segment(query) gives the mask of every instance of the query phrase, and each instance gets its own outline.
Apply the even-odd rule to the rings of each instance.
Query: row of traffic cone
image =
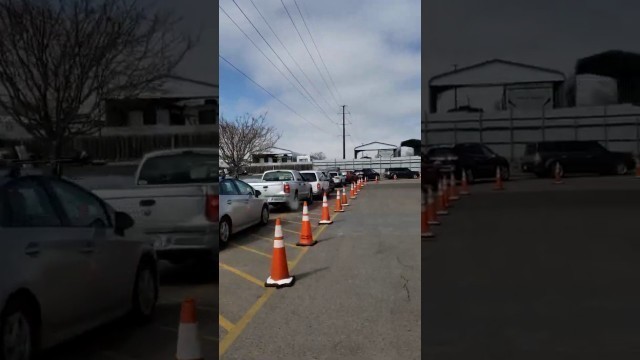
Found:
[[[276,221],[274,241],[272,259],[270,275],[265,282],[265,287],[274,287],[279,288],[293,286],[296,278],[289,273],[281,221],[278,217]],[[364,179],[350,184],[349,195],[346,189],[338,190],[336,194],[336,199],[334,212],[338,213],[345,212],[345,207],[350,206],[349,199],[354,200],[366,185],[368,179]],[[299,241],[295,244],[298,246],[314,246],[318,242],[314,240],[309,216],[308,205],[304,201],[302,220],[302,228],[300,234]],[[319,223],[321,225],[329,225],[333,223],[329,209],[327,194],[325,192],[323,196],[322,214]]]
[[[435,198],[431,187],[428,187],[426,205],[423,200],[423,206],[421,220],[421,237],[424,239],[430,239],[436,237],[430,230],[431,226],[437,225],[441,225],[440,216],[445,216],[449,214],[449,209],[453,206],[453,202],[460,200],[461,196],[466,196],[470,195],[466,172],[462,170],[461,189],[458,190],[455,177],[453,173],[448,177],[444,177],[440,178],[437,188],[437,194]]]

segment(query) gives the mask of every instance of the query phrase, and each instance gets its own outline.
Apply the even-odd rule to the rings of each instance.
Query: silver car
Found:
[[[0,175],[0,342],[0,359],[31,359],[41,349],[47,348],[130,312],[140,319],[149,320],[153,315],[158,297],[157,256],[148,242],[127,237],[124,232],[134,225],[130,215],[116,211],[93,193],[67,180],[46,176]]]
[[[260,197],[260,191],[256,190],[244,181],[232,178],[220,179],[219,225],[220,237],[220,248],[224,248],[227,244],[232,234],[258,224],[263,225],[268,224],[270,214],[267,199]]]

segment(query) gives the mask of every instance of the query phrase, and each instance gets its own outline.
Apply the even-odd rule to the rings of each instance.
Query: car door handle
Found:
[[[93,253],[95,250],[95,243],[93,242],[86,242],[82,248],[81,247],[80,252],[86,254]]]
[[[38,243],[30,242],[25,248],[25,254],[29,255],[30,256],[35,256],[39,254],[40,252],[40,247]]]
[[[153,199],[144,199],[146,200],[141,200],[139,204],[143,207],[149,207],[155,205],[156,201]]]

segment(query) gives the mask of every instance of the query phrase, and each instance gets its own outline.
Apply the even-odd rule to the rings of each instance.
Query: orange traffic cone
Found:
[[[344,212],[344,210],[342,206],[341,193],[340,189],[339,191],[338,189],[336,196],[336,204],[334,210],[334,212]]]
[[[453,207],[450,200],[451,196],[451,192],[446,175],[441,180],[441,181],[443,185],[443,198],[445,206],[445,210],[446,209]]]
[[[178,332],[178,336],[176,358],[178,360],[204,360],[202,353],[197,320],[195,300],[191,299],[185,299],[182,303],[180,315],[180,320]]]
[[[429,187],[428,190],[427,207],[428,221],[430,225],[439,225],[441,224],[438,218],[437,213],[437,207],[434,200],[433,195],[433,193],[431,187]]]
[[[368,178],[366,177],[365,176],[364,183],[363,185],[367,185],[368,181]]]
[[[449,213],[447,207],[445,192],[443,188],[444,186],[442,179],[439,181],[438,190],[438,205],[437,214],[440,215],[448,215]]]
[[[396,180],[397,180],[397,176],[398,175],[394,174],[393,179]]]
[[[328,205],[328,201],[326,191],[323,196],[322,214],[321,219],[318,224],[332,224],[333,222],[331,219]]]
[[[460,199],[456,185],[456,180],[453,172],[451,172],[450,179],[450,195],[449,200],[454,200],[452,201],[459,200],[459,197]]]
[[[303,207],[303,213],[301,229],[300,236],[298,243],[295,244],[298,246],[314,246],[317,242],[313,238],[312,230],[308,212],[308,206],[305,200]]]
[[[554,184],[563,184],[561,167],[559,162],[556,162],[556,165],[554,169]]]
[[[468,183],[465,169],[462,169],[461,189],[461,190],[460,194],[464,196],[469,195],[470,195]]]
[[[504,190],[500,168],[501,167],[497,167],[496,170],[496,174],[494,190]]]
[[[289,274],[287,259],[284,244],[284,239],[280,217],[276,219],[274,241],[270,275],[265,283],[265,287],[274,287],[278,288],[290,286],[294,286],[295,278]]]
[[[342,206],[349,206],[347,192],[345,191],[343,191],[341,200],[342,202]]]
[[[355,192],[355,188],[353,182],[350,187],[350,198],[352,199],[356,199],[357,197]]]
[[[635,176],[636,178],[640,178],[640,157],[636,157],[635,162]]]
[[[424,202],[424,200],[422,204],[421,221],[421,238],[425,239],[426,238],[433,238],[434,234],[430,231],[430,226],[429,222],[428,213],[425,206]]]

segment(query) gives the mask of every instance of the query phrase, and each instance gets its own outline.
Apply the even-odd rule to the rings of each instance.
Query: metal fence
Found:
[[[640,153],[640,107],[612,107],[560,109],[547,114],[543,112],[538,114],[510,112],[487,114],[470,114],[447,116],[431,114],[427,121],[423,122],[425,143],[429,145],[452,144],[463,142],[479,142],[488,145],[498,153],[516,162],[521,156],[527,143],[538,141],[569,140],[593,140],[601,142],[604,146],[613,151],[623,151]]]
[[[342,170],[355,170],[365,168],[370,168],[381,173],[386,169],[391,168],[404,167],[409,168],[414,171],[420,171],[421,157],[419,156],[413,156],[409,157],[395,157],[364,159],[342,160],[343,159],[328,160],[314,161],[312,166],[316,169],[322,169],[338,167]]]

